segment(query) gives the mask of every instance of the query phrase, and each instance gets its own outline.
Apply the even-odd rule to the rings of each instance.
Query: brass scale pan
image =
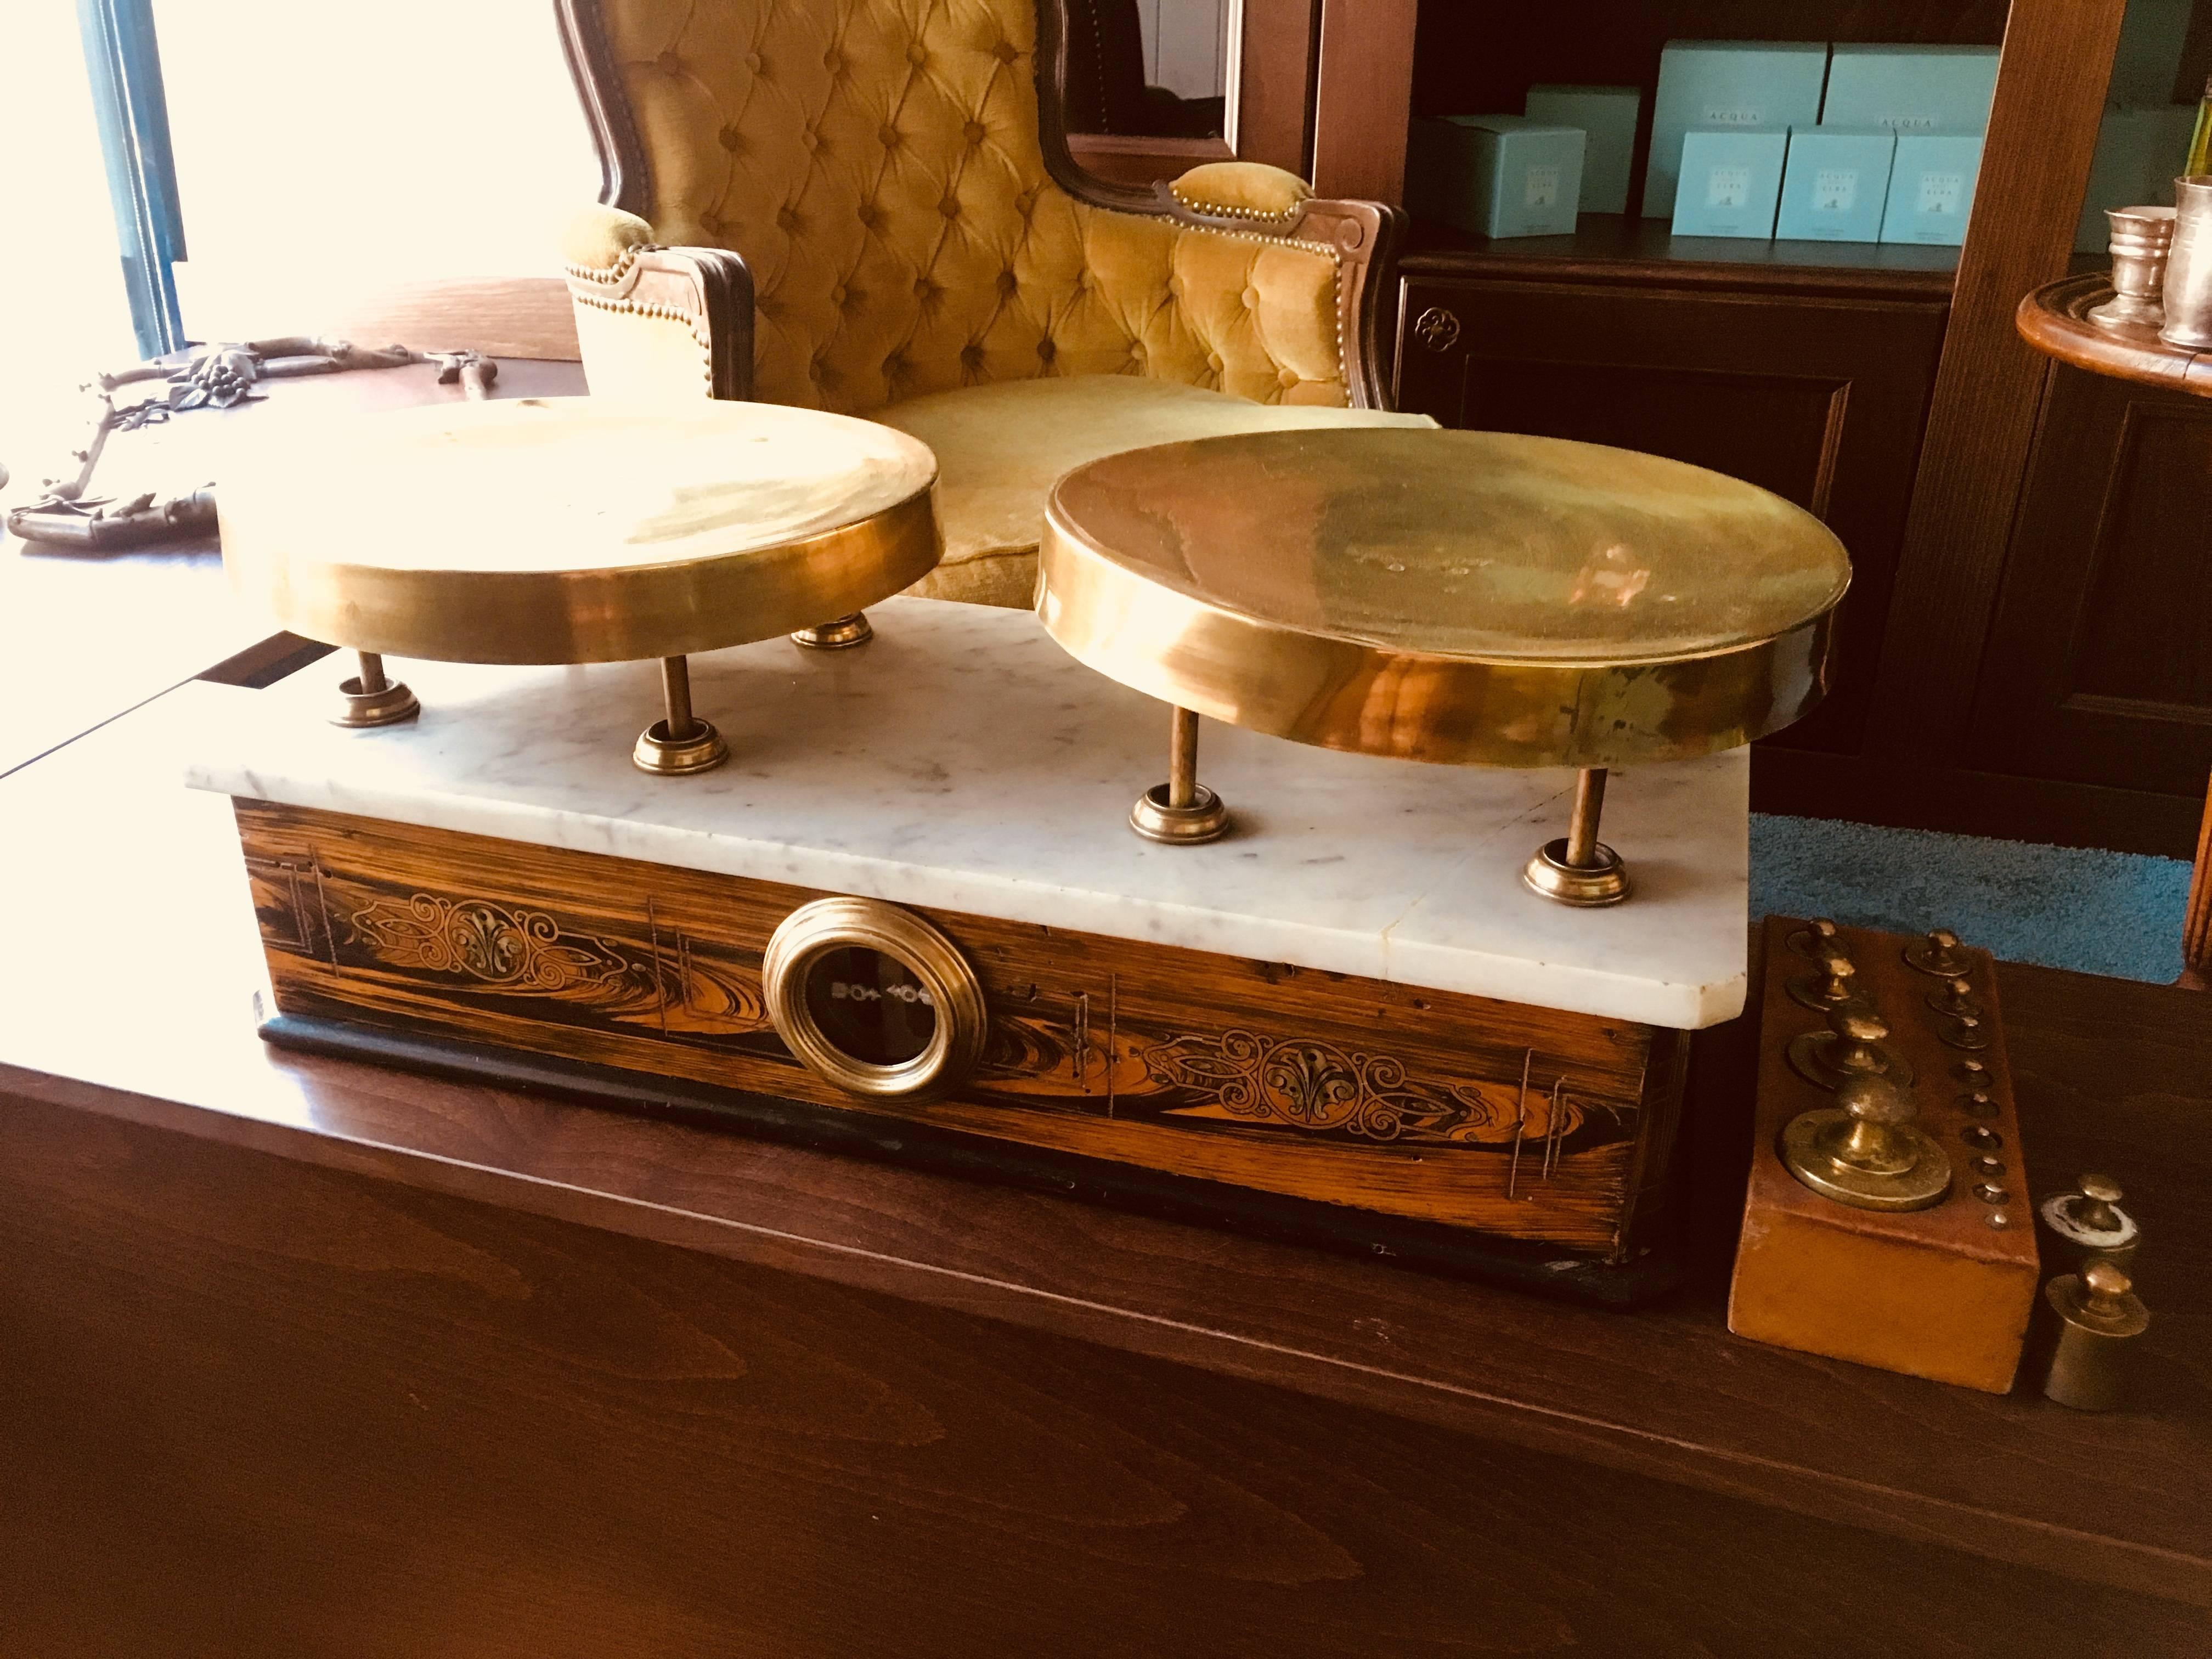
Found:
[[[1037,611],[1054,639],[1090,667],[1175,706],[1170,781],[1139,799],[1132,825],[1158,841],[1205,841],[1224,832],[1227,812],[1194,776],[1198,714],[1328,748],[1428,762],[1583,769],[1573,830],[1530,860],[1528,883],[1547,896],[1582,904],[1613,902],[1628,891],[1620,860],[1595,840],[1606,768],[1696,757],[1742,744],[1799,719],[1824,695],[1835,611],[1850,580],[1844,547],[1815,517],[1760,489],[1685,463],[1597,446],[1501,433],[1389,428],[1235,435],[1131,451],[1075,469],[1051,493],[1041,551]]]
[[[691,712],[686,655],[789,633],[803,646],[856,645],[869,637],[861,609],[908,586],[936,565],[942,550],[932,499],[937,463],[927,446],[886,426],[819,411],[737,402],[636,405],[596,398],[528,398],[429,406],[289,434],[241,457],[217,497],[225,557],[234,584],[298,634],[362,652],[362,675],[341,686],[338,724],[382,725],[417,713],[413,696],[383,678],[383,653],[461,662],[558,664],[661,659],[668,715],[641,736],[635,757],[646,770],[700,771],[727,757],[718,733]]]
[[[1211,840],[1228,817],[1194,778],[1197,714],[1327,747],[1430,762],[1585,769],[1576,833],[1556,843],[1573,875],[1550,891],[1532,860],[1530,884],[1570,902],[1608,902],[1627,890],[1616,859],[1594,841],[1606,767],[1709,754],[1786,726],[1819,702],[1849,562],[1837,538],[1809,514],[1752,485],[1650,455],[1516,434],[1389,428],[1235,435],[1134,450],[1075,469],[1051,493],[1042,544],[1037,611],[1051,635],[1086,665],[1176,706],[1171,781],[1141,798],[1132,823],[1160,841]],[[817,411],[730,402],[632,407],[606,400],[530,398],[403,411],[265,446],[221,492],[224,553],[234,581],[297,633],[361,651],[362,674],[344,685],[340,723],[374,724],[412,714],[413,698],[382,678],[381,653],[498,664],[663,659],[669,714],[639,739],[638,763],[664,772],[712,766],[727,751],[690,709],[684,655],[788,632],[809,645],[864,641],[860,609],[918,580],[939,557],[931,453],[891,428]]]

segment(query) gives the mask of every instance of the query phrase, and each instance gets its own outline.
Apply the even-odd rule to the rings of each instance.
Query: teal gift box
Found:
[[[1777,239],[1873,243],[1879,242],[1898,138],[1887,130],[1855,130],[1825,126],[1791,129],[1775,234]]]
[[[1789,137],[1784,131],[1692,131],[1682,137],[1672,234],[1767,239],[1773,235]]]
[[[1674,215],[1684,136],[1693,130],[1720,129],[1767,131],[1780,139],[1791,126],[1817,124],[1830,52],[1826,43],[1673,40],[1662,49],[1642,209],[1644,216],[1666,218]]]
[[[1899,134],[1897,140],[1881,236],[1882,242],[1957,246],[1962,242],[1972,207],[1984,141],[1980,135]]]
[[[1528,89],[1523,111],[1528,118],[1555,125],[1580,129],[1585,135],[1581,177],[1579,211],[1616,214],[1626,212],[1637,125],[1642,106],[1641,92],[1632,87],[1540,85]]]
[[[1576,228],[1585,136],[1579,129],[1512,115],[1471,115],[1416,120],[1413,125],[1407,164],[1407,198],[1412,210],[1474,234],[1495,238],[1572,234]]]
[[[1838,44],[1832,48],[1820,125],[1886,129],[1900,133],[1912,131],[1978,132],[1986,125],[1997,71],[1998,49],[1993,46]]]

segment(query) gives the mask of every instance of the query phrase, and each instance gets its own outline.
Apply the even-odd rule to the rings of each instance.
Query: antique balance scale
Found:
[[[234,798],[276,1000],[270,1040],[505,1080],[1121,1199],[1626,1302],[1669,1281],[1660,1223],[1691,1030],[1735,1015],[1745,994],[1747,744],[1818,702],[1848,562],[1825,527],[1763,491],[1680,464],[1557,441],[1412,429],[1280,433],[1135,451],[1072,472],[1052,495],[1036,615],[892,597],[936,559],[928,452],[879,425],[805,410],[729,403],[645,410],[575,398],[414,410],[269,453],[224,481],[222,528],[237,581],[291,629],[363,653],[337,702],[313,672],[240,699],[191,778]],[[1127,801],[1156,763],[1159,701],[1170,703],[1170,781]],[[1634,856],[1597,841],[1607,797]],[[1197,781],[1199,717],[1220,721]]]

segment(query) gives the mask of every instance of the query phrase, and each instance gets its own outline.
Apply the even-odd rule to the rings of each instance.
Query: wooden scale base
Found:
[[[192,781],[233,795],[276,1001],[271,1041],[516,1083],[1146,1206],[1620,1304],[1654,1296],[1672,1282],[1662,1212],[1692,1027],[1732,1015],[1742,993],[1744,769],[1741,754],[1623,775],[1615,786],[1624,835],[1645,822],[1649,890],[1612,911],[1568,911],[1526,891],[1517,876],[1533,828],[1563,812],[1573,775],[1413,766],[1218,732],[1209,772],[1250,827],[1212,847],[1154,847],[1111,811],[1157,762],[1157,705],[1083,670],[1019,615],[909,600],[880,607],[869,647],[827,656],[773,641],[695,659],[702,700],[723,713],[733,763],[700,778],[645,779],[619,741],[657,695],[649,664],[518,670],[409,663],[424,713],[411,726],[349,733],[321,721],[314,670],[264,693],[211,691],[234,720],[226,757],[196,766]],[[811,962],[836,998],[902,994],[965,1058],[928,1086],[897,1091],[896,1053],[837,1073],[842,1000],[815,1003]],[[789,927],[827,911],[891,929],[890,980],[829,934],[794,958]],[[1006,684],[982,724],[943,691],[987,656]],[[1514,987],[1568,1006],[1484,994]],[[789,1041],[801,1005],[823,1017]],[[940,847],[976,854],[956,870]]]
[[[1565,1292],[1627,1302],[1665,1288],[1671,1273],[1646,1253],[1680,1103],[1686,1040],[1667,1029],[969,915],[919,911],[974,964],[989,1017],[981,1060],[957,1091],[924,1102],[857,1098],[802,1065],[774,1028],[763,995],[762,959],[777,924],[821,893],[792,887],[240,800],[237,816],[279,1014],[263,1030],[274,1042],[571,1091],[642,1109],[699,1113],[817,1144],[921,1159],[1446,1265],[1524,1277]]]

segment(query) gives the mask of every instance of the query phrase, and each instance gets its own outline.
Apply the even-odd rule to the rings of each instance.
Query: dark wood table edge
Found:
[[[2212,354],[2169,345],[2148,331],[2110,331],[2087,320],[2087,312],[2114,297],[2108,274],[2093,272],[2067,277],[2033,290],[2021,300],[2014,313],[2017,330],[2027,343],[2045,355],[2087,372],[2196,396],[2212,396]]]
[[[849,1243],[652,1200],[610,1181],[592,1188],[532,1172],[520,1158],[497,1164],[259,1118],[0,1063],[0,1099],[64,1108],[454,1198],[468,1200],[944,1309],[1275,1387],[1736,1499],[2194,1606],[2212,1608],[2212,1559],[1710,1445],[1315,1348],[1300,1346]],[[288,1058],[280,1062],[330,1073],[355,1062]],[[748,1143],[732,1138],[732,1158]]]

